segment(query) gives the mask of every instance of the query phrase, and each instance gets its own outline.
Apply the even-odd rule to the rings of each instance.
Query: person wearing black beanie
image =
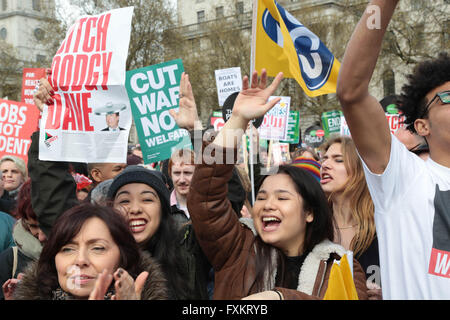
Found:
[[[169,191],[163,180],[164,179],[161,172],[153,170],[150,170],[144,167],[136,165],[131,165],[126,168],[118,175],[114,179],[109,189],[108,194],[108,198],[113,199],[116,195],[117,191],[123,186],[127,184],[134,183],[142,183],[147,185],[153,188],[157,193],[164,208],[170,210]]]
[[[130,228],[137,242],[143,250],[147,251],[160,263],[168,281],[171,299],[186,299],[184,270],[180,266],[178,238],[173,219],[170,213],[169,191],[163,179],[161,172],[152,170],[136,165],[130,165],[115,177],[108,191],[108,197],[112,206],[124,215],[129,223]]]

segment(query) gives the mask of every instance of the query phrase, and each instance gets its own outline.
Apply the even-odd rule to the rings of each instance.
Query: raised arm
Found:
[[[28,170],[31,181],[31,199],[32,207],[37,216],[40,227],[48,237],[55,220],[64,212],[79,203],[76,197],[76,183],[69,171],[69,165],[67,162],[45,161],[39,160],[39,131],[35,131],[32,136],[32,141],[28,153]],[[48,81],[43,78],[40,81],[39,91],[34,94],[34,101],[37,107],[42,110],[45,103],[52,99],[51,94],[52,89]]]
[[[194,130],[203,130],[201,122],[198,117],[198,113],[197,108],[190,81],[189,80],[189,75],[183,72],[181,76],[180,84],[179,105],[179,109],[177,113],[174,109],[169,110],[170,115],[172,116],[179,127],[185,129],[189,131]]]
[[[249,120],[261,116],[277,103],[277,98],[267,104],[267,100],[281,82],[282,74],[278,75],[270,86],[266,88],[267,76],[264,70],[259,81],[256,71],[252,77],[252,84],[249,88],[248,77],[244,77],[243,88],[237,99],[233,108],[233,114],[211,144],[206,147],[213,147],[200,155],[201,163],[197,164],[192,180],[187,202],[196,236],[203,251],[214,268],[218,271],[234,263],[243,252],[250,252],[249,248],[253,243],[253,236],[250,229],[244,229],[238,222],[238,218],[232,207],[227,195],[228,194],[227,183],[231,179],[234,162],[229,162],[224,158],[231,150],[235,160],[238,139],[236,139],[235,129],[243,134]]]
[[[353,139],[362,158],[372,172],[377,173],[383,173],[389,161],[391,141],[390,130],[383,110],[377,99],[370,95],[368,91],[369,83],[372,77],[381,48],[383,38],[390,20],[399,0],[372,0],[368,6],[357,26],[348,44],[340,70],[337,87],[337,95],[340,102]]]
[[[214,141],[215,145],[226,148],[233,148],[237,146],[248,125],[250,120],[258,118],[262,116],[272,108],[279,102],[280,98],[278,98],[268,101],[269,97],[274,93],[283,78],[283,74],[280,72],[269,86],[267,86],[267,74],[264,68],[259,79],[256,71],[252,73],[251,83],[249,83],[249,79],[246,75],[243,79],[243,88],[237,97],[234,104],[232,114],[230,118],[216,137]]]

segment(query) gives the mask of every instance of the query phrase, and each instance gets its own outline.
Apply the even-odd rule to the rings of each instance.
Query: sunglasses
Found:
[[[423,118],[428,111],[429,108],[432,103],[438,98],[444,104],[449,104],[450,102],[450,91],[442,91],[444,92],[437,93],[426,106],[424,110],[424,111],[419,118]]]

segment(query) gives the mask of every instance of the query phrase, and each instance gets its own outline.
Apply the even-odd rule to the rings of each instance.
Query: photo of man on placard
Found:
[[[125,129],[119,126],[120,116],[120,111],[122,111],[126,109],[126,105],[124,104],[113,104],[112,102],[108,102],[105,106],[96,110],[95,113],[97,115],[105,115],[105,119],[106,121],[107,127],[101,130],[102,131],[106,131],[115,132],[120,131]]]

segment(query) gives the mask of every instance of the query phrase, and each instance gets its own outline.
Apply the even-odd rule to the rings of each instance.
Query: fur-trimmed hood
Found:
[[[297,291],[300,291],[310,295],[312,294],[321,261],[326,261],[332,257],[332,255],[336,255],[342,257],[346,252],[345,248],[340,245],[327,240],[324,240],[316,245],[313,249],[307,256],[304,261],[299,275]],[[266,290],[270,290],[275,287],[276,273],[276,272],[270,275],[266,275]],[[253,220],[249,218],[241,218],[240,222],[251,230],[256,237],[257,233],[254,227]],[[277,270],[276,259],[276,253],[275,249],[272,249],[271,258],[273,270]]]
[[[168,296],[167,281],[158,262],[146,252],[141,252],[140,270],[149,272],[149,275],[147,279],[141,295],[141,300],[167,300]],[[51,295],[46,296],[42,295],[39,291],[37,279],[37,261],[29,264],[27,268],[24,272],[24,276],[17,286],[14,293],[14,300],[50,300],[52,299]]]

